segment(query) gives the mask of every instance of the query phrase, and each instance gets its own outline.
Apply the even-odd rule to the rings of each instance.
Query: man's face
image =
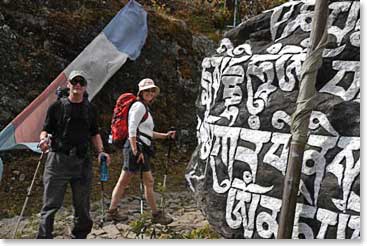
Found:
[[[70,93],[75,94],[79,94],[83,95],[86,90],[87,86],[87,82],[86,81],[83,77],[79,76],[78,76],[69,81],[68,82],[68,88],[70,89]]]

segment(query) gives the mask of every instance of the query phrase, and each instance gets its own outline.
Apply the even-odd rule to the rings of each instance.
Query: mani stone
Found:
[[[314,14],[314,1],[290,1],[252,18],[226,33],[218,48],[202,60],[202,72],[198,97],[196,102],[197,112],[197,145],[185,174],[187,182],[201,210],[213,228],[225,238],[277,238],[282,197],[283,182],[285,177],[289,148],[291,116],[295,110],[302,68],[309,47],[312,18]],[[309,124],[307,143],[303,160],[292,238],[326,238],[349,239],[360,238],[360,1],[329,1],[328,25],[328,42],[322,54],[322,64],[316,79],[316,92],[312,101],[313,108]]]

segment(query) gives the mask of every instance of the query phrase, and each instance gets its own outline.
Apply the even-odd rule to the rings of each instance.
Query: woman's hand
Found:
[[[145,162],[143,153],[140,153],[137,160],[137,163],[139,163],[143,164]]]
[[[175,139],[176,131],[168,131],[166,134],[166,138],[169,139]]]
[[[137,150],[133,150],[133,154],[135,157],[137,161],[137,163],[144,163],[145,159],[144,161],[144,157],[143,153],[142,153]]]

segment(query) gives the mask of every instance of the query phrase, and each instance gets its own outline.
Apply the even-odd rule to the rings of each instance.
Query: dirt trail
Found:
[[[119,223],[109,222],[104,222],[102,228],[99,222],[101,218],[101,202],[97,201],[92,204],[91,215],[95,222],[92,232],[88,235],[88,239],[142,239],[148,239],[152,238],[163,239],[174,239],[198,237],[205,237],[205,235],[198,235],[208,233],[211,231],[207,221],[203,215],[197,208],[189,192],[186,191],[182,192],[172,192],[166,194],[166,207],[165,211],[174,218],[174,222],[166,226],[158,225],[160,224],[152,225],[150,219],[150,210],[144,201],[144,217],[140,213],[140,196],[129,196],[123,199],[119,205],[122,213],[128,215],[128,220]],[[56,214],[54,234],[55,239],[69,239],[73,221],[72,209],[64,207]],[[18,231],[17,238],[22,239],[34,239],[37,232],[39,213],[30,217],[26,217],[21,223]],[[11,238],[18,218],[18,215],[16,217],[0,220],[0,238]],[[161,196],[156,192],[156,200],[160,201]],[[104,206],[108,206],[109,200],[107,200]]]

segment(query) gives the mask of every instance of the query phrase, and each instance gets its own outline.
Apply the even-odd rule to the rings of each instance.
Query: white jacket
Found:
[[[154,121],[153,120],[152,116],[148,110],[148,118],[140,124],[141,120],[142,122],[143,117],[147,110],[143,103],[139,101],[138,101],[134,103],[133,103],[129,111],[128,118],[128,129],[129,137],[136,137],[137,135],[137,130],[153,138]],[[151,139],[150,141],[147,137],[140,135],[139,134],[139,139],[144,143],[149,146],[151,145]]]

